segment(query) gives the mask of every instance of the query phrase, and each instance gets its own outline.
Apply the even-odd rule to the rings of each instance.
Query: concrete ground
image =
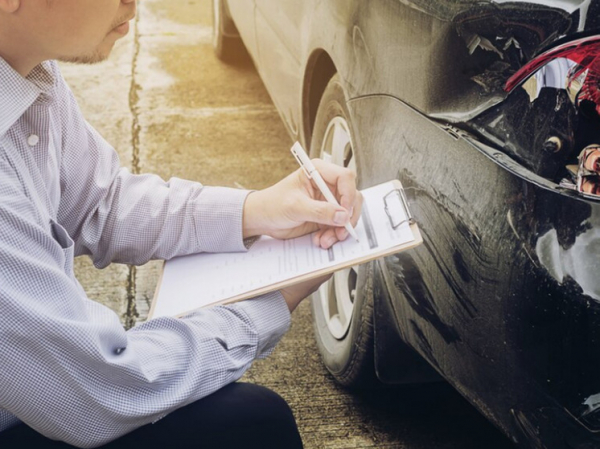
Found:
[[[210,0],[140,0],[138,17],[128,37],[119,42],[110,60],[95,66],[62,65],[63,72],[73,89],[87,118],[119,152],[122,164],[135,173],[154,172],[166,178],[174,176],[200,181],[205,184],[259,189],[271,184],[297,167],[288,150],[291,142],[263,85],[252,66],[233,67],[224,65],[213,56],[211,42]],[[337,386],[321,364],[313,336],[309,304],[306,300],[294,314],[291,329],[270,358],[258,362],[244,377],[244,381],[260,383],[278,392],[289,402],[295,414],[306,448],[491,448],[511,448],[511,444],[450,388],[444,384],[413,388],[384,390],[362,394],[351,394]],[[161,262],[153,262],[141,267],[114,265],[101,271],[96,270],[86,258],[78,258],[77,273],[89,296],[111,307],[129,328],[146,318],[161,267]]]

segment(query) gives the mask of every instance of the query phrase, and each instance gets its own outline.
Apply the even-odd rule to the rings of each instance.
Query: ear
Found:
[[[0,0],[0,12],[10,13],[14,13],[15,12],[20,8],[21,0]]]

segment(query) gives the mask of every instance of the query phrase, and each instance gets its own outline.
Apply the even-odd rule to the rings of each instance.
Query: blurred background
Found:
[[[270,185],[298,167],[288,150],[292,142],[249,59],[235,66],[225,65],[214,56],[211,44],[211,0],[140,0],[135,26],[127,37],[119,42],[110,60],[98,65],[88,66],[63,65],[62,70],[75,93],[88,120],[118,151],[122,164],[135,173],[156,173],[166,179],[174,176],[213,185],[257,189]],[[314,339],[309,304],[306,300],[293,316],[292,327],[271,357],[256,363],[242,380],[262,384],[276,391],[290,403],[296,417],[306,448],[508,448],[512,445],[453,390],[443,383],[406,388],[379,389],[366,392],[351,392],[337,386],[321,363]],[[78,258],[77,275],[90,297],[107,305],[118,313],[127,328],[146,319],[163,262],[153,262],[141,267],[114,265],[101,271],[96,270],[87,258]]]

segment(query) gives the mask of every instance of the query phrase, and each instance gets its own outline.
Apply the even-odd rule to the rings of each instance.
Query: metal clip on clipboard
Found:
[[[407,222],[412,225],[415,221],[410,212],[408,206],[408,202],[403,189],[394,189],[384,196],[383,200],[384,202],[384,209],[390,221],[390,223],[393,229],[397,229],[401,225]]]

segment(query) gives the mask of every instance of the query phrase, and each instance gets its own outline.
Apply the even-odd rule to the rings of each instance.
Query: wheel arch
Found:
[[[373,319],[371,323],[372,339],[369,343],[372,351],[367,357],[371,357],[370,366],[365,372],[373,372],[381,382],[391,384],[400,384],[423,383],[442,380],[435,370],[402,339],[402,335],[398,328],[398,324],[393,318],[394,314],[390,310],[392,300],[388,285],[375,265],[373,265]],[[316,125],[317,112],[329,83],[339,71],[330,55],[325,50],[321,49],[312,53],[307,62],[303,87],[303,108],[302,112],[303,122],[303,136],[307,149],[312,139],[312,135]],[[352,111],[348,109],[348,115],[352,116]],[[353,386],[353,383],[343,385]],[[337,381],[342,382],[337,376]],[[345,95],[348,104],[347,93]],[[366,383],[371,384],[372,380]]]
[[[304,146],[308,148],[314,127],[317,112],[320,102],[328,83],[331,79],[338,71],[334,61],[326,50],[320,48],[313,51],[307,61],[304,77],[302,92],[302,121],[303,125],[301,135]]]

